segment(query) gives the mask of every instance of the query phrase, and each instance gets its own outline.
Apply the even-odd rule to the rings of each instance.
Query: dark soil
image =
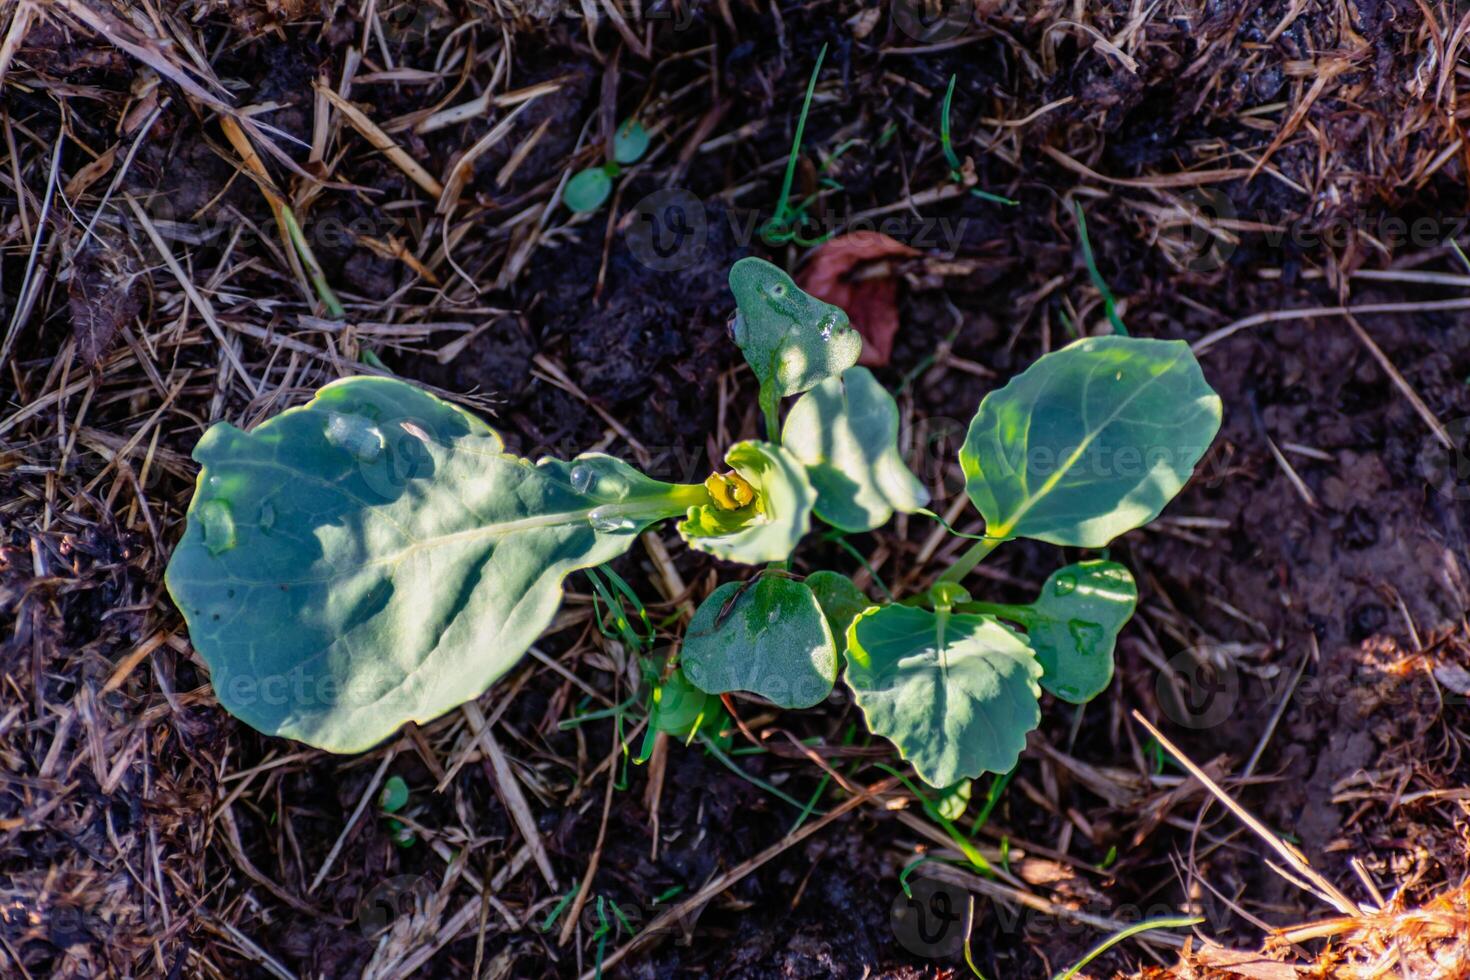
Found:
[[[557,904],[603,844],[589,894],[618,905],[635,927],[788,834],[800,812],[700,751],[671,744],[656,819],[647,802],[648,766],[624,766],[600,836],[613,724],[558,725],[597,704],[561,675],[531,662],[480,700],[523,780],[562,890],[555,894],[529,863],[494,894],[529,927],[512,931],[494,910],[436,944],[435,931],[478,895],[463,880],[445,883],[446,855],[465,850],[467,872],[493,878],[521,848],[520,834],[477,753],[436,791],[464,726],[451,718],[397,744],[389,772],[408,781],[417,844],[396,846],[392,824],[371,810],[351,827],[322,887],[309,888],[367,790],[382,753],[344,760],[256,734],[219,710],[160,582],[195,472],[185,456],[208,421],[254,422],[350,367],[359,342],[399,373],[470,400],[527,456],[609,450],[663,479],[701,480],[733,440],[756,434],[753,385],[727,335],[729,264],[752,253],[796,269],[804,252],[762,242],[816,51],[829,46],[797,173],[796,199],[819,192],[808,233],[853,228],[855,216],[950,184],[938,137],[940,99],[954,75],[953,140],[982,187],[1016,206],[964,194],[886,212],[884,230],[925,253],[899,265],[902,329],[881,379],[899,393],[920,471],[943,513],[961,491],[952,452],[980,398],[1042,353],[1108,325],[1083,257],[1074,204],[1132,334],[1195,340],[1241,317],[1280,309],[1457,298],[1465,285],[1354,278],[1361,270],[1463,272],[1443,243],[1467,205],[1461,158],[1423,173],[1451,138],[1439,102],[1410,98],[1429,31],[1415,3],[1292,6],[1168,3],[1152,8],[1132,71],[1066,24],[1072,5],[1002,5],[951,45],[906,37],[888,7],[721,4],[665,11],[644,61],[603,21],[594,53],[581,20],[451,2],[442,17],[382,12],[397,63],[428,69],[457,24],[479,23],[470,86],[450,99],[460,67],[427,84],[359,84],[354,97],[378,123],[464,100],[492,85],[494,44],[514,38],[512,89],[559,79],[473,167],[459,217],[472,219],[435,291],[366,239],[403,241],[422,260],[441,244],[432,201],[344,125],[332,178],[302,222],[353,323],[473,324],[474,338],[451,358],[436,355],[463,334],[429,326],[402,343],[310,331],[297,318],[322,312],[291,278],[264,199],[207,113],[136,60],[60,15],[35,26],[5,81],[5,108],[21,135],[27,223],[3,169],[5,318],[16,307],[59,116],[56,81],[69,84],[61,186],[114,141],[134,99],[168,97],[117,192],[138,195],[225,323],[267,392],[254,401],[229,383],[225,359],[136,225],[108,222],[106,250],[76,244],[111,174],[50,219],[58,240],[45,287],[5,369],[6,420],[65,384],[55,362],[76,338],[69,378],[93,378],[93,400],[80,417],[77,392],[0,429],[0,611],[5,617],[0,729],[0,973],[37,976],[269,976],[265,955],[297,977],[401,976],[384,949],[433,949],[417,976],[575,976],[628,939],[608,910],[589,900],[573,943],[558,944]],[[1469,665],[1465,474],[1344,318],[1319,316],[1244,328],[1201,355],[1227,414],[1216,446],[1162,523],[1114,545],[1141,584],[1141,612],[1120,641],[1114,686],[1081,713],[1047,698],[1042,726],[979,840],[1015,848],[1017,874],[1053,900],[1113,918],[1199,903],[1213,940],[1253,948],[1262,932],[1179,871],[1203,793],[1164,799],[1176,774],[1127,714],[1136,707],[1222,776],[1243,772],[1282,697],[1291,699],[1238,798],[1355,899],[1369,898],[1348,861],[1361,857],[1381,889],[1425,896],[1470,874],[1465,801],[1394,802],[1398,793],[1466,785],[1470,707],[1433,677],[1437,665]],[[866,806],[767,863],[617,969],[631,977],[920,977],[965,975],[964,960],[895,929],[900,869],[933,843],[894,813]],[[173,5],[239,105],[274,103],[269,125],[309,145],[318,73],[334,81],[362,35],[356,5],[233,2]],[[1470,413],[1470,319],[1464,312],[1411,312],[1359,318],[1404,381],[1457,440]],[[1328,911],[1264,867],[1264,848],[1215,806],[1194,845],[1200,878],[1271,925],[1303,921]],[[1052,977],[1104,935],[978,902],[970,949],[986,977]],[[599,133],[638,108],[660,129],[652,156],[622,177],[614,202],[580,223],[547,206],[564,170],[598,163]],[[537,647],[612,702],[628,697],[626,663],[590,628],[586,582],[572,580],[571,615]],[[652,268],[635,246],[641,201],[676,188],[702,203],[707,233],[677,268]],[[1252,166],[1292,110],[1242,111],[1304,99],[1303,59],[1356,51],[1261,174],[1180,187],[1137,183],[1156,175]],[[931,523],[915,518],[853,541],[888,582],[915,581]],[[438,176],[505,116],[500,109],[434,132],[394,129],[399,145]],[[1012,542],[984,566],[997,601],[1026,597],[1059,562],[1058,548]],[[1159,216],[1192,193],[1192,204],[1290,231],[1247,230],[1217,255]],[[824,706],[778,716],[740,701],[741,717],[840,745],[858,718],[839,690]],[[176,377],[189,379],[168,404],[140,498],[107,461],[167,398]],[[806,801],[822,777],[808,762],[767,753],[736,757],[746,774]],[[614,564],[660,620],[675,611],[652,561],[639,548]],[[664,535],[693,600],[739,570],[686,551]],[[1164,695],[1204,680],[1234,685],[1207,724]],[[813,535],[798,567],[859,570],[847,551]],[[1157,962],[1130,942],[1093,964],[1096,977]],[[1136,4],[1088,11],[1104,37],[1123,31]],[[1424,238],[1381,245],[1389,221],[1431,221]],[[119,663],[164,630],[121,687],[103,690]],[[1118,797],[1104,796],[1078,766],[1117,772]],[[866,785],[885,775],[859,755],[850,774]],[[305,183],[269,159],[275,177],[299,196]]]

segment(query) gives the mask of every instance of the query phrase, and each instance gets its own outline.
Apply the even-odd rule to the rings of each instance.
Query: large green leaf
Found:
[[[726,454],[726,461],[756,492],[752,503],[728,510],[712,500],[692,507],[677,527],[689,546],[724,559],[753,564],[785,560],[810,528],[810,516],[816,494],[799,462],[779,445],[756,441],[736,443]]]
[[[1083,339],[1037,360],[1031,367],[985,398],[971,424],[960,457],[968,492],[986,521],[986,534],[996,538],[1028,537],[1068,546],[1101,547],[1118,535],[1151,521],[1184,485],[1219,429],[1222,408],[1187,343],[1116,336]]]
[[[872,731],[890,739],[926,783],[941,788],[984,773],[1010,771],[1025,746],[1026,734],[1038,725],[1041,668],[1024,639],[991,616],[928,611],[910,606],[871,607],[849,627],[846,680]]]
[[[805,584],[781,575],[762,575],[754,581],[721,585],[700,605],[687,630],[681,654],[681,667],[690,682],[703,691],[715,694],[737,691],[751,691],[784,708],[804,708],[820,703],[831,691],[836,679],[837,657],[831,632],[817,600]]]
[[[358,377],[326,386],[309,404],[284,412],[247,433],[223,422],[208,430],[193,453],[202,467],[186,530],[167,568],[167,587],[188,622],[192,642],[209,665],[217,697],[229,711],[259,729],[341,753],[367,749],[408,720],[427,721],[478,695],[515,663],[554,616],[566,574],[621,555],[645,526],[709,497],[701,488],[659,484],[609,456],[530,462],[505,453],[500,437],[476,418],[404,382]]]
[[[1041,686],[1063,700],[1077,704],[1086,703],[1107,688],[1114,673],[1113,652],[1117,635],[1134,611],[1138,594],[1134,579],[1125,567],[1112,561],[1092,560],[1066,566],[1051,574],[1034,603],[1021,606],[997,606],[981,603],[974,606],[1024,625],[1031,645],[1043,669]]]
[[[754,257],[739,260],[729,272],[729,284],[738,306],[733,328],[733,338],[742,351],[764,393],[777,399],[806,391],[828,378],[837,376],[856,363],[861,352],[861,338],[842,310],[807,294],[780,268]]]
[[[805,583],[818,601],[833,636],[839,656],[845,653],[847,628],[853,620],[871,605],[869,598],[846,576],[835,571],[821,570],[806,576]]]
[[[865,367],[853,367],[844,372],[840,378],[829,378],[804,394],[792,407],[783,426],[782,444],[800,460],[818,494],[814,512],[831,526],[851,532],[869,531],[886,523],[895,510],[911,513],[927,505],[929,493],[906,466],[898,449],[899,413],[893,398]]]

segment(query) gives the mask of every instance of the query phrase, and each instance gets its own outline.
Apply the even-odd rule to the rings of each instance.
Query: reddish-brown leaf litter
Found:
[[[1470,630],[1466,630],[1470,312],[1464,111],[1470,14],[1434,0],[893,3],[631,0],[11,0],[0,7],[0,231],[0,975],[19,977],[983,977],[1052,978],[1117,937],[1077,975],[1200,978],[1470,976]],[[662,478],[697,482],[760,424],[752,379],[728,335],[727,268],[750,253],[775,262],[851,310],[902,409],[902,448],[948,523],[979,534],[954,453],[979,400],[1042,353],[1110,329],[1103,284],[1132,335],[1190,340],[1225,406],[1225,427],[1190,485],[1155,524],[1113,543],[1141,585],[1108,691],[1082,709],[1052,701],[1011,778],[978,780],[952,837],[842,694],[798,712],[739,696],[730,753],[660,739],[642,764],[641,661],[577,575],[555,623],[518,668],[470,704],[359,756],[336,757],[254,732],[223,712],[161,579],[198,472],[188,453],[211,422],[250,427],[336,377],[389,370],[484,415],[522,456],[609,451]],[[811,537],[794,571],[839,568],[874,597],[927,582],[966,543],[912,514],[871,535]],[[668,531],[648,535],[612,566],[645,605],[661,656],[717,581],[745,573],[678,547]],[[574,215],[559,200],[570,175],[606,161],[614,127],[631,116],[653,136],[599,211]],[[1056,547],[1009,542],[968,583],[997,602],[1024,601],[1059,561]],[[796,234],[768,239],[808,83],[825,46],[788,194]],[[409,799],[389,817],[378,799],[395,776]],[[1120,936],[1130,925],[1159,916],[1200,921]],[[953,77],[948,128],[959,169],[944,154],[942,108]]]

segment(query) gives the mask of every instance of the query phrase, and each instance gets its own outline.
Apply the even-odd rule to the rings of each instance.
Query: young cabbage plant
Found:
[[[710,693],[747,690],[788,709],[813,704],[830,691],[828,664],[840,660],[843,679],[872,731],[891,740],[924,781],[938,788],[1013,768],[1029,734],[1039,723],[1041,690],[1078,705],[1100,694],[1112,680],[1115,638],[1137,604],[1137,587],[1125,567],[1104,559],[1083,560],[1055,571],[1034,601],[1023,606],[976,601],[960,583],[997,545],[1019,537],[1093,550],[1154,519],[1184,485],[1218,432],[1222,407],[1186,343],[1115,336],[1083,339],[1043,357],[980,403],[959,456],[968,495],[985,521],[985,532],[928,590],[897,602],[873,604],[846,577],[826,570],[799,580],[783,569],[767,569],[745,584],[720,586],[700,607],[686,637],[682,663],[688,682]],[[729,277],[738,307],[733,333],[760,385],[760,404],[770,438],[805,469],[816,516],[841,532],[872,531],[898,512],[927,514],[928,493],[903,463],[898,448],[898,412],[893,399],[866,369],[854,367],[862,344],[842,312],[803,293],[782,271],[755,258],[737,262]],[[780,424],[782,400],[799,397]]]
[[[998,543],[1020,537],[1091,549],[1152,520],[1185,483],[1219,428],[1220,406],[1186,343],[1120,337],[1087,338],[1044,357],[980,404],[960,454],[967,492],[985,520],[986,533],[926,591],[876,605],[846,576],[829,570],[796,576],[786,565],[814,515],[841,532],[872,531],[898,512],[927,514],[928,493],[900,458],[897,404],[858,360],[862,342],[842,311],[803,293],[783,270],[754,258],[735,263],[729,281],[738,306],[731,334],[755,373],[767,439],[738,442],[704,484],[664,484],[605,454],[532,462],[508,453],[496,432],[477,418],[405,382],[378,377],[341,380],[247,433],[223,422],[208,430],[193,453],[202,468],[186,526],[165,577],[224,707],[259,730],[342,753],[367,749],[410,720],[425,722],[475,697],[515,665],[556,614],[565,576],[622,555],[641,531],[672,518],[687,545],[724,559],[768,566],[748,580],[721,585],[698,607],[677,664],[653,674],[649,729],[690,740],[727,732],[721,694],[746,690],[787,709],[820,704],[841,676],[874,733],[890,738],[924,781],[940,787],[1013,767],[1039,717],[1040,690],[1082,704],[1109,685],[1115,639],[1137,602],[1133,579],[1118,563],[1094,558],[1060,568],[1028,605],[977,602],[959,583]],[[796,397],[782,425],[782,403]]]

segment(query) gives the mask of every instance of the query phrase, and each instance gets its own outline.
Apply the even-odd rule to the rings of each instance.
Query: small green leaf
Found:
[[[822,570],[806,576],[805,582],[816,598],[827,621],[840,656],[845,653],[847,628],[855,618],[871,605],[871,601],[848,577],[837,572]]]
[[[645,154],[650,142],[650,136],[643,126],[636,119],[630,118],[620,125],[615,133],[613,143],[615,161],[620,164],[629,165],[638,161]]]
[[[399,775],[392,775],[386,780],[379,795],[378,804],[380,810],[386,813],[394,813],[400,810],[407,804],[409,797],[409,790],[405,781]]]
[[[836,682],[837,658],[833,637],[816,599],[807,585],[781,575],[762,575],[753,583],[728,583],[716,589],[699,607],[687,631],[681,655],[681,667],[693,685],[713,695],[737,690],[753,692],[784,708],[808,708],[824,700]]]
[[[964,814],[970,801],[972,792],[972,782],[968,779],[964,779],[941,790],[938,798],[935,802],[936,809],[940,816],[951,821],[958,821]]]
[[[1024,639],[991,616],[932,612],[914,607],[892,605],[870,608],[849,626],[846,679],[871,731],[890,739],[928,785],[942,788],[986,772],[1008,772],[1025,746],[1026,735],[1040,723],[1038,679],[1043,671]]]
[[[986,521],[986,534],[1001,539],[1028,537],[1066,546],[1101,547],[1117,536],[1151,521],[1185,484],[1219,429],[1222,407],[1187,343],[1126,337],[1085,338],[1037,360],[1031,367],[985,398],[971,424],[960,457],[967,491]]]
[[[612,188],[612,179],[602,167],[585,169],[576,174],[568,181],[563,190],[563,201],[569,209],[575,212],[586,212],[595,211],[607,200]]]
[[[727,715],[719,697],[702,691],[689,682],[683,671],[676,669],[655,689],[653,697],[653,724],[655,729],[688,741],[701,731],[712,734],[718,734]]]
[[[852,367],[839,378],[828,378],[804,394],[792,407],[783,426],[782,444],[802,462],[818,494],[814,512],[830,525],[851,532],[869,531],[886,523],[895,510],[911,513],[927,505],[930,495],[905,464],[898,449],[899,413],[893,398],[865,367]]]
[[[411,848],[417,840],[414,830],[397,819],[388,819],[391,840],[400,848]]]
[[[733,327],[734,341],[741,349],[764,393],[775,399],[802,393],[855,365],[861,352],[861,337],[850,325],[845,312],[802,291],[784,271],[760,259],[750,257],[739,260],[730,270],[729,283],[738,307]]]
[[[1063,700],[1077,704],[1086,703],[1107,688],[1114,671],[1113,651],[1118,632],[1131,616],[1137,603],[1137,587],[1129,571],[1118,563],[1098,560],[1078,563],[1061,568],[1048,579],[1036,601],[1017,611],[1043,669],[1041,686]]]
[[[690,547],[730,560],[753,564],[785,560],[810,527],[810,515],[816,494],[799,462],[782,447],[759,441],[744,441],[733,446],[726,454],[726,462],[755,492],[755,500],[744,506],[729,510],[713,502],[692,507],[677,528]]]
[[[166,585],[187,622],[192,643],[209,667],[216,696],[228,711],[265,733],[286,736],[335,752],[363,751],[390,735],[406,720],[426,722],[478,695],[514,665],[556,614],[565,575],[620,556],[649,524],[709,499],[703,487],[659,484],[618,460],[598,454],[535,463],[505,453],[500,436],[473,416],[401,380],[355,377],[326,386],[308,404],[282,412],[247,433],[223,422],[210,428],[193,451],[202,468],[184,532],[167,567]]]

